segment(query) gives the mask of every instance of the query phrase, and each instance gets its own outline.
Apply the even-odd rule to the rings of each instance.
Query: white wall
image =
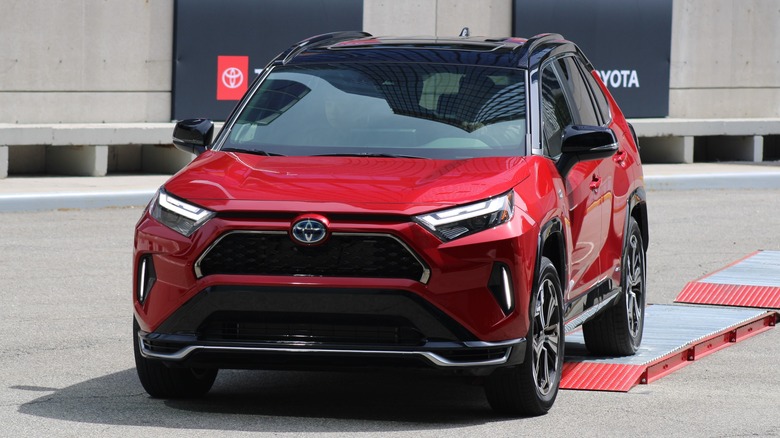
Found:
[[[170,120],[173,20],[173,0],[0,0],[0,123],[162,122]],[[670,117],[697,118],[780,117],[780,0],[674,0],[670,84]],[[469,26],[472,35],[507,36],[511,34],[512,0],[364,0],[364,29],[376,35],[457,35],[462,27]]]
[[[673,12],[672,43],[670,77],[670,117],[707,118],[743,118],[780,117],[780,0],[675,0]]]
[[[113,122],[165,121],[170,119],[170,102],[172,55],[173,0],[0,0],[0,123]]]
[[[457,36],[463,27],[469,27],[472,36],[511,36],[512,8],[512,0],[364,0],[364,30],[375,35],[408,35]]]

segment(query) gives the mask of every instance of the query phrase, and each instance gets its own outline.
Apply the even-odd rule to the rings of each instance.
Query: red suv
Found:
[[[288,369],[330,367],[431,367],[445,372],[483,376],[488,401],[499,412],[515,415],[542,415],[553,405],[561,378],[565,333],[582,325],[588,349],[597,354],[632,355],[640,344],[643,326],[648,225],[642,172],[635,135],[588,61],[574,44],[553,33],[529,38],[376,38],[364,33],[349,32],[317,36],[290,47],[264,69],[214,139],[212,121],[195,119],[177,123],[173,143],[198,157],[161,187],[136,226],[134,260],[134,346],[138,374],[145,389],[154,397],[201,396],[210,389],[220,368]]]

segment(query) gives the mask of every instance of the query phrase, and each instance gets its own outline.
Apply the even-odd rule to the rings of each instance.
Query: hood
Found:
[[[349,211],[366,210],[410,214],[450,205],[462,204],[487,198],[509,190],[527,177],[529,173],[525,160],[521,157],[495,157],[452,160],[358,157],[271,157],[229,152],[210,151],[203,154],[165,184],[165,188],[172,194],[215,210],[311,210],[311,203],[329,204],[320,208],[335,211]]]

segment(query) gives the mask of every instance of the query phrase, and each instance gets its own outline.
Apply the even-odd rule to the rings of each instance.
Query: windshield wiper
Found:
[[[417,156],[396,154],[380,153],[336,153],[332,154],[324,154],[314,155],[312,156],[327,157],[369,157],[392,158],[402,158],[425,159],[429,159],[429,158]]]
[[[219,151],[228,152],[246,153],[250,154],[266,156],[286,156],[283,154],[269,152],[261,150],[244,149],[238,148],[223,148]]]

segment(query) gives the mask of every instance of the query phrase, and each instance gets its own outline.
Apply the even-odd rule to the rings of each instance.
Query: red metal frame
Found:
[[[565,389],[592,390],[626,392],[638,384],[649,384],[701,358],[741,341],[773,328],[780,319],[780,313],[769,311],[764,314],[744,322],[738,326],[725,329],[705,338],[683,346],[679,350],[656,359],[644,365],[632,365],[603,362],[568,362],[564,364],[560,388]]]
[[[689,282],[675,300],[675,302],[697,304],[704,304],[747,307],[780,309],[780,288],[775,287],[720,284],[711,283]]]
[[[706,278],[732,267],[762,252],[763,251],[755,251],[721,268],[687,284],[677,297],[674,302],[697,304],[703,304],[746,307],[780,309],[780,288],[769,286],[755,286],[701,282]]]

